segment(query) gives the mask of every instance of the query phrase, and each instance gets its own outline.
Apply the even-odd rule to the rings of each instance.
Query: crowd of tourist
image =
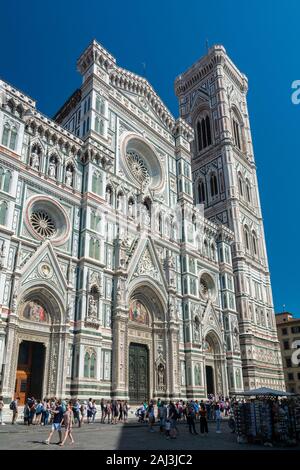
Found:
[[[107,424],[127,423],[130,406],[126,400],[109,400],[101,399],[97,406],[96,400],[91,398],[89,400],[69,399],[62,400],[55,398],[41,400],[29,397],[24,405],[23,414],[24,424],[28,426],[35,425],[47,426],[51,424],[51,431],[44,443],[49,444],[55,431],[59,433],[59,445],[63,446],[68,438],[73,443],[72,427],[95,422],[97,412],[100,423]],[[191,434],[208,435],[209,427],[208,422],[214,422],[215,431],[220,434],[221,430],[220,422],[223,417],[229,417],[229,423],[234,433],[235,427],[234,421],[231,411],[231,402],[228,398],[209,396],[207,400],[171,401],[165,401],[161,399],[146,401],[139,406],[135,413],[140,423],[148,423],[150,432],[155,432],[154,424],[158,423],[159,433],[169,439],[176,439],[178,432],[178,423],[186,423]],[[12,424],[15,424],[18,417],[19,405],[19,396],[10,403],[10,409],[12,413]],[[2,425],[2,418],[3,400],[0,396],[0,422]],[[197,429],[196,422],[200,422],[199,433]],[[64,427],[64,436],[62,436],[62,427]]]

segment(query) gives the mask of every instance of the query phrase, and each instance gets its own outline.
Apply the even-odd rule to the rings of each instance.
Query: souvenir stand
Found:
[[[265,387],[252,390],[236,395],[233,402],[233,407],[236,426],[236,431],[238,438],[238,442],[261,443],[265,445],[296,445],[300,438],[300,397],[294,394],[270,389]]]

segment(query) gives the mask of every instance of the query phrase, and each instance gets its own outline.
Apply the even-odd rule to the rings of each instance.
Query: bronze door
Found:
[[[129,349],[129,398],[130,402],[136,404],[141,403],[146,400],[147,402],[149,399],[149,358],[147,346],[138,344],[131,343]]]

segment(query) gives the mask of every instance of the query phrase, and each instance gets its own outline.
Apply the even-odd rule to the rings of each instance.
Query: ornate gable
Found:
[[[25,288],[38,283],[39,281],[48,284],[56,290],[58,290],[61,295],[64,296],[68,286],[50,241],[48,240],[40,246],[34,255],[26,258],[26,261],[21,270],[21,289]]]
[[[155,281],[162,287],[167,288],[166,280],[163,272],[157,255],[152,241],[150,240],[141,240],[139,244],[131,261],[129,268],[129,280],[139,277],[150,277]]]
[[[203,333],[204,331],[204,337],[209,330],[214,330],[221,338],[222,334],[222,326],[219,318],[214,308],[210,299],[209,299],[206,306],[203,314],[203,318],[202,320],[204,328]]]

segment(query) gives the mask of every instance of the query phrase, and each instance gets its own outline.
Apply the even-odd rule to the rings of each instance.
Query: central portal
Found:
[[[135,343],[131,343],[129,349],[129,399],[131,403],[137,404],[143,402],[144,400],[149,401],[149,354],[147,346]]]
[[[45,349],[44,344],[36,342],[24,341],[20,345],[19,350],[17,372],[16,372],[15,395],[20,397],[19,405],[23,405],[28,397],[32,396],[38,399],[42,399],[42,387],[44,375]]]

